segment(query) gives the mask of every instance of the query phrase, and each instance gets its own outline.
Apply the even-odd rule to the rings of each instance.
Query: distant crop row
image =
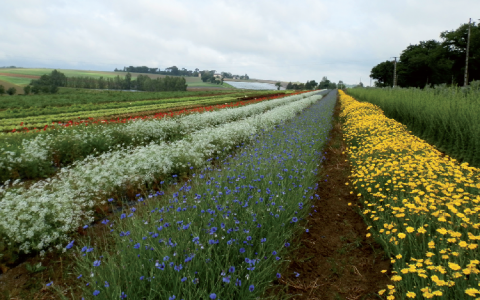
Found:
[[[0,111],[0,115],[3,116],[0,120],[0,131],[8,131],[24,129],[42,128],[46,125],[52,125],[52,122],[59,123],[66,123],[70,121],[77,122],[91,118],[107,118],[114,116],[130,114],[130,115],[149,111],[167,110],[178,107],[213,105],[223,103],[229,103],[245,96],[252,97],[256,95],[262,95],[262,93],[255,92],[251,93],[238,93],[226,95],[199,97],[189,97],[169,99],[136,101],[131,103],[121,102],[105,103],[101,105],[90,104],[80,105],[75,105],[67,107],[49,107],[42,110],[33,108],[24,110]],[[10,117],[16,114],[22,114],[26,117]],[[273,94],[263,92],[264,95]]]
[[[143,100],[157,100],[175,98],[181,98],[195,96],[201,96],[219,94],[223,94],[227,93],[233,96],[241,97],[248,95],[275,93],[279,91],[234,92],[225,90],[221,91],[211,90],[213,91],[188,91],[166,92],[142,92],[94,90],[62,89],[58,94],[42,95],[19,96],[14,99],[7,97],[0,97],[0,109],[25,109],[36,108],[57,107],[88,104],[98,104],[114,102],[124,102],[128,103]]]
[[[55,173],[56,169],[88,156],[95,156],[113,149],[129,147],[145,146],[152,142],[157,143],[164,141],[173,141],[200,129],[230,122],[264,112],[275,107],[299,100],[305,96],[297,95],[236,108],[226,109],[199,114],[195,113],[181,116],[177,118],[139,119],[124,123],[114,124],[107,126],[84,126],[58,130],[52,130],[42,134],[33,135],[30,139],[28,135],[13,135],[8,139],[0,140],[0,182],[12,179],[31,179],[48,176]],[[267,101],[270,98],[262,98]],[[255,100],[251,102],[259,102]]]
[[[423,90],[413,88],[409,89],[351,89],[347,92],[361,101],[366,101],[379,106],[384,111],[386,116],[394,119],[404,124],[416,135],[434,145],[441,151],[448,155],[480,168],[480,88],[477,84],[473,84],[469,89],[440,87],[432,88],[427,88]]]

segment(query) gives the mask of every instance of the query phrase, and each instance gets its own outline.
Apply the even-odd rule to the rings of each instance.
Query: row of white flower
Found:
[[[230,122],[254,115],[284,104],[300,100],[311,93],[291,96],[250,105],[242,107],[225,109],[210,112],[190,114],[176,118],[169,118],[131,121],[125,124],[112,124],[108,126],[94,127],[84,127],[64,129],[59,132],[41,134],[32,139],[26,139],[22,141],[22,150],[18,152],[0,151],[0,169],[11,170],[18,169],[21,165],[30,166],[35,163],[40,168],[48,164],[51,160],[57,146],[67,144],[79,146],[92,144],[100,138],[104,144],[112,148],[116,146],[114,136],[120,134],[129,136],[138,145],[144,145],[151,141],[159,142],[167,140],[171,137],[179,137],[197,130]]]
[[[76,229],[83,223],[93,221],[93,207],[97,202],[105,203],[106,197],[128,185],[138,186],[180,171],[192,166],[196,168],[204,166],[208,158],[223,151],[229,151],[237,145],[250,139],[263,130],[268,130],[276,124],[292,118],[299,112],[320,99],[322,95],[312,95],[305,98],[241,120],[199,130],[180,140],[171,143],[161,142],[139,147],[107,152],[97,157],[90,157],[82,161],[78,161],[70,168],[63,168],[57,177],[37,182],[28,188],[18,183],[0,189],[0,235],[10,243],[14,244],[27,253],[32,249],[42,250],[54,245],[59,250],[71,231]]]

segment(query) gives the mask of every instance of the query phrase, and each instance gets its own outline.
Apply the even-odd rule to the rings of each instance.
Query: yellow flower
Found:
[[[435,249],[435,243],[433,240],[428,243],[428,247],[431,249]]]
[[[435,255],[435,254],[431,252],[427,252],[426,255],[427,257],[431,257]]]
[[[381,273],[386,273],[388,271],[386,270],[382,270]]]
[[[403,255],[400,254],[396,255],[397,260],[398,259],[401,259],[403,257],[401,256]]]
[[[444,294],[439,290],[437,291],[432,292],[433,295],[437,296],[441,296]]]
[[[366,236],[367,238],[371,236],[371,233],[367,233]]]
[[[393,275],[395,276],[392,276],[391,280],[394,281],[401,281],[402,279],[402,277],[398,275]]]
[[[465,290],[465,293],[470,296],[475,297],[476,294],[480,294],[480,291],[474,288],[469,288]]]
[[[413,292],[409,292],[411,291],[407,292],[406,296],[409,298],[415,298],[416,296],[417,295]]]
[[[465,248],[468,246],[468,243],[464,241],[461,241],[459,244],[460,247]]]
[[[444,228],[439,228],[441,229],[437,229],[437,233],[438,232],[443,235],[447,234],[448,231]]]
[[[387,288],[391,290],[392,289],[394,289],[394,286],[392,285],[387,285]]]
[[[418,232],[423,234],[424,233],[427,231],[422,227],[416,230],[418,231]]]
[[[403,233],[399,233],[398,236],[400,239],[403,239],[407,236]]]
[[[378,293],[379,295],[383,295],[386,291],[386,289],[382,289],[384,290],[380,290]]]
[[[394,300],[395,298],[396,297],[392,295],[388,295],[390,296],[387,296],[387,300]]]
[[[458,264],[450,262],[449,261],[448,265],[452,270],[456,271],[461,269],[461,268]]]
[[[407,232],[410,233],[414,232],[416,230],[412,227],[410,226],[406,228]]]

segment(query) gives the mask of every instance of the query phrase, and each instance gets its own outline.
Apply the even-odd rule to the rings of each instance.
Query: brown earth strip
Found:
[[[40,78],[40,76],[30,75],[23,74],[7,73],[0,73],[0,76],[17,77],[25,78],[36,79]]]
[[[300,245],[286,260],[290,261],[289,266],[282,272],[282,276],[273,287],[271,293],[276,294],[275,300],[281,297],[293,299],[380,299],[377,292],[390,283],[389,277],[380,271],[390,269],[390,262],[385,257],[382,248],[370,239],[366,238],[367,228],[361,216],[354,207],[360,204],[356,196],[350,193],[350,185],[346,185],[350,172],[342,130],[341,124],[339,120],[340,107],[337,101],[334,116],[334,126],[331,132],[331,138],[326,147],[325,159],[316,194],[320,195],[320,199],[314,203],[315,207],[311,209],[311,216],[306,219],[305,227],[310,231],[301,233],[293,244]],[[294,272],[301,274],[296,277]]]

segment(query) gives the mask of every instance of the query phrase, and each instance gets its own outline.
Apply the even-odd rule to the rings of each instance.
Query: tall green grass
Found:
[[[480,82],[473,82],[469,88],[439,86],[422,90],[414,88],[404,89],[400,88],[390,89],[392,88],[377,89],[365,88],[349,89],[347,93],[361,101],[369,102],[378,106],[384,111],[386,116],[404,124],[414,134],[434,145],[441,151],[453,158],[476,167],[480,167]]]

